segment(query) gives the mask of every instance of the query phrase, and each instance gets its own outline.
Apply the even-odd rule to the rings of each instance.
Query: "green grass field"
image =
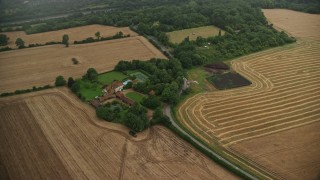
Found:
[[[127,74],[131,76],[135,76],[139,82],[145,82],[148,78],[149,77],[145,74],[139,71],[135,70],[136,71],[127,71]]]
[[[87,81],[79,80],[78,82],[80,85],[80,91],[81,96],[85,98],[85,101],[89,101],[94,99],[97,96],[103,95],[101,85]]]
[[[103,84],[105,85],[106,84],[111,84],[114,80],[118,80],[121,81],[128,77],[128,76],[124,74],[121,72],[116,71],[112,71],[110,72],[109,72],[101,74],[98,75],[98,81]]]
[[[199,82],[197,83],[199,84],[195,83],[191,83],[191,87],[193,91],[193,93],[197,94],[198,93],[204,92],[210,89],[210,84],[207,80],[206,77],[207,79],[210,75],[209,73],[205,71],[202,67],[196,67],[198,68],[194,68],[187,71],[189,81],[190,80]]]
[[[189,36],[189,39],[192,40],[196,40],[197,37],[200,36],[204,38],[208,38],[207,37],[219,35],[219,31],[220,29],[214,26],[204,26],[202,27],[195,28],[180,30],[167,33],[168,37],[169,35],[170,42],[175,43],[181,43],[185,38]],[[222,31],[221,29],[221,35],[225,34],[224,33],[223,29]]]
[[[135,92],[128,92],[125,96],[129,98],[138,103],[141,103],[143,99],[145,96],[139,93]]]

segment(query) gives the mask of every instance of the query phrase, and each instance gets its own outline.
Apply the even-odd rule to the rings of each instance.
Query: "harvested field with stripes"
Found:
[[[209,92],[198,94],[184,101],[178,108],[178,118],[184,126],[211,146],[219,144],[227,153],[237,159],[241,159],[255,167],[279,179],[314,179],[319,178],[320,166],[320,145],[319,141],[320,135],[319,131],[320,121],[320,41],[316,41],[320,38],[320,29],[310,37],[303,33],[298,42],[294,44],[281,47],[239,58],[231,62],[233,69],[251,81],[252,85],[245,87],[227,90]],[[289,23],[290,27],[295,23],[294,28],[299,26],[297,21]],[[292,29],[284,27],[290,33]]]
[[[97,119],[94,109],[90,106],[82,102],[66,88],[57,88],[39,92],[4,98],[0,98],[0,114],[1,118],[0,125],[0,179],[157,179],[161,178],[166,179],[238,179],[238,178],[200,153],[190,145],[162,126],[155,126],[138,135],[137,139],[132,137],[128,133],[128,129],[122,126]]]

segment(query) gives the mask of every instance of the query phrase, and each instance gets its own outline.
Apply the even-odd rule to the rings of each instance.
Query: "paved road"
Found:
[[[167,52],[167,53],[169,57],[170,58],[174,58],[174,57],[167,48],[154,37],[155,36],[146,35],[147,38],[150,39],[157,44],[160,48],[162,52]]]
[[[243,174],[244,174],[248,177],[255,180],[259,180],[254,176],[241,169],[235,165],[233,164],[229,161],[213,151],[196,139],[194,138],[186,132],[176,123],[172,117],[171,112],[171,107],[168,105],[167,104],[164,108],[164,114],[168,116],[169,117],[172,124],[172,125],[180,131],[187,136],[198,145],[212,154],[217,158],[224,162],[226,164],[232,167]]]

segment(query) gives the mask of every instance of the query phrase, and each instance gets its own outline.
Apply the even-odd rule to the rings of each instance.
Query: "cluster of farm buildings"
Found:
[[[124,86],[133,81],[129,80],[125,80],[127,81],[123,82],[116,80],[117,81],[113,81],[110,85],[107,85],[103,90],[103,96],[97,98],[91,101],[91,105],[92,105],[96,108],[100,106],[101,104],[110,99],[116,98],[120,100],[124,103],[130,106],[132,106],[135,102],[132,100],[128,98],[122,93]]]

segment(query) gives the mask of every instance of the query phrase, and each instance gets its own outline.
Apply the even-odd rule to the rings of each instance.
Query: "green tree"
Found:
[[[154,111],[153,116],[151,121],[151,125],[155,125],[161,123],[161,119],[164,115],[163,116],[163,112],[161,108],[158,108]]]
[[[149,122],[146,115],[147,111],[146,109],[137,103],[133,105],[124,116],[123,120],[125,125],[135,131],[139,132],[145,129],[149,126]]]
[[[92,81],[97,79],[98,75],[97,71],[93,68],[89,68],[87,71],[86,76],[85,74],[84,78],[89,80]]]
[[[142,104],[143,105],[148,108],[153,109],[155,109],[161,105],[161,101],[160,100],[157,96],[153,95],[151,95],[148,97],[143,99]]]
[[[0,46],[4,46],[8,44],[8,43],[9,37],[8,39],[7,35],[4,34],[0,34]]]
[[[57,76],[56,78],[55,85],[58,86],[62,86],[66,85],[66,81],[63,76]]]
[[[177,103],[179,99],[178,90],[178,84],[175,82],[171,83],[171,84],[166,86],[161,95],[161,97],[162,101],[166,102],[170,104],[175,104]]]
[[[80,84],[76,82],[71,86],[71,90],[75,93],[79,92],[80,90]]]
[[[100,32],[99,31],[95,33],[96,38],[99,40],[101,36]]]
[[[66,33],[64,36],[63,34],[62,40],[62,44],[65,44],[66,47],[70,46],[69,45],[69,37]]]
[[[17,38],[15,42],[16,46],[19,48],[24,48],[25,47],[25,43],[21,38]]]
[[[109,121],[109,122],[113,120],[114,119],[113,112],[107,107],[101,106],[97,108],[96,111],[97,116],[102,119]]]
[[[68,80],[68,86],[70,89],[75,82],[73,78],[71,77],[69,77]]]
[[[158,108],[154,111],[153,116],[151,121],[151,125],[155,125],[160,123],[166,126],[172,125],[171,124],[171,122],[168,116],[164,115],[162,109],[160,108]]]

